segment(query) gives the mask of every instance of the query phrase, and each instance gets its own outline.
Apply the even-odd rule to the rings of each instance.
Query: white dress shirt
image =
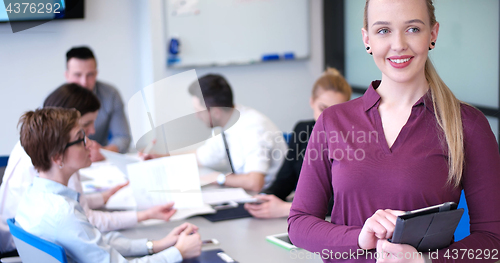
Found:
[[[31,186],[26,191],[20,202],[15,220],[18,225],[28,232],[49,241],[64,247],[69,262],[182,262],[182,256],[177,248],[171,247],[157,254],[128,261],[123,257],[143,256],[147,254],[146,239],[129,239],[116,232],[110,232],[104,235],[89,222],[82,207],[79,202],[79,193],[57,182],[43,178],[35,177]]]
[[[33,165],[30,158],[18,142],[11,153],[0,188],[0,251],[3,253],[11,251],[15,249],[15,245],[6,222],[7,219],[15,217],[18,207],[19,201],[28,187],[32,184],[33,180],[38,174]],[[101,231],[109,231],[131,227],[137,224],[137,214],[135,211],[117,212],[104,212],[91,210],[91,208],[97,208],[103,206],[104,202],[101,194],[95,194],[91,195],[82,195],[80,199],[80,205],[82,206],[89,221]],[[70,179],[67,186],[81,194],[83,193],[79,174],[77,171]]]
[[[239,120],[236,112],[233,113],[224,130],[235,172],[237,174],[253,172],[259,172],[266,175],[265,180],[264,189],[268,187],[274,180],[278,171],[284,160],[288,148],[282,133],[271,120],[261,113],[249,107],[239,105],[234,108],[239,112]],[[218,135],[207,140],[204,145],[197,149],[196,154],[200,165],[223,172],[230,172],[225,147],[221,136]]]

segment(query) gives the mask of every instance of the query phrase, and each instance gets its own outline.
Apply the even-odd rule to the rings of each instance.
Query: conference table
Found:
[[[266,236],[287,232],[287,225],[286,218],[269,219],[244,218],[215,222],[211,222],[200,216],[196,216],[182,221],[167,222],[153,225],[139,225],[133,228],[120,231],[124,236],[131,238],[138,238],[159,239],[165,236],[175,227],[185,222],[191,223],[199,227],[199,232],[203,240],[212,239],[218,239],[219,245],[204,245],[202,250],[221,249],[228,255],[236,261],[241,263],[292,262],[323,262],[318,256],[314,259],[313,254],[305,250],[299,249],[288,250],[267,241]]]
[[[222,249],[225,253],[236,261],[242,263],[249,262],[274,262],[323,262],[318,256],[314,259],[314,254],[302,249],[296,249],[288,250],[266,240],[266,236],[284,233],[287,233],[287,222],[286,218],[271,219],[259,219],[251,217],[221,221],[217,222],[212,222],[200,216],[196,216],[182,220],[163,222],[150,224],[147,222],[143,222],[132,228],[119,231],[126,237],[131,238],[147,238],[151,240],[161,239],[165,236],[175,227],[185,222],[191,223],[199,227],[199,233],[201,234],[202,240],[215,239],[219,241],[219,245],[204,245],[202,250],[218,249]],[[103,172],[109,176],[113,175],[106,168],[106,164],[97,165],[93,164],[93,170],[88,170],[87,176],[96,177],[102,176]],[[131,198],[132,191],[124,191],[131,186],[129,186],[119,191],[116,196],[118,203],[122,204]],[[226,188],[215,185],[207,185],[202,187],[202,192],[211,189],[221,189]],[[200,178],[213,171],[209,170],[200,171]],[[249,192],[248,194],[252,195],[256,193]],[[127,192],[127,194],[119,194]]]

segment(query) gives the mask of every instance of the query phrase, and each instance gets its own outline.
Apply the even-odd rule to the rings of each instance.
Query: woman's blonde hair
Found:
[[[464,159],[463,128],[460,108],[461,103],[454,95],[448,87],[439,76],[432,63],[428,57],[425,64],[425,76],[431,90],[435,116],[438,124],[444,133],[445,139],[447,146],[449,172],[448,175],[448,182],[455,187],[459,187],[463,173]],[[435,10],[432,0],[425,0],[427,6],[431,29],[437,22],[435,16]],[[364,15],[364,28],[368,31],[368,25],[367,16],[369,0],[366,0]]]
[[[320,91],[331,91],[338,92],[344,95],[347,101],[351,99],[352,90],[350,86],[345,79],[340,73],[337,69],[328,67],[326,71],[322,75],[315,83],[312,90],[312,99],[314,100],[320,95]]]

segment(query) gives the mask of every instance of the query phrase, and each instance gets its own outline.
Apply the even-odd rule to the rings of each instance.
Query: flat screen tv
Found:
[[[34,21],[40,21],[65,19],[84,18],[84,0],[0,0],[0,23],[11,22]]]

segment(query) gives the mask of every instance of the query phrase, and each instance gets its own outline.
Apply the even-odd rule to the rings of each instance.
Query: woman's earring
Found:
[[[435,42],[431,42],[431,44],[434,48],[435,46]],[[431,46],[430,48],[429,46],[429,50],[432,50]]]
[[[64,167],[64,163],[63,161],[61,165],[59,165],[60,170],[61,169]]]
[[[369,45],[368,47],[367,45],[366,50],[369,51],[370,49]],[[369,54],[372,55],[373,55],[371,51]]]

